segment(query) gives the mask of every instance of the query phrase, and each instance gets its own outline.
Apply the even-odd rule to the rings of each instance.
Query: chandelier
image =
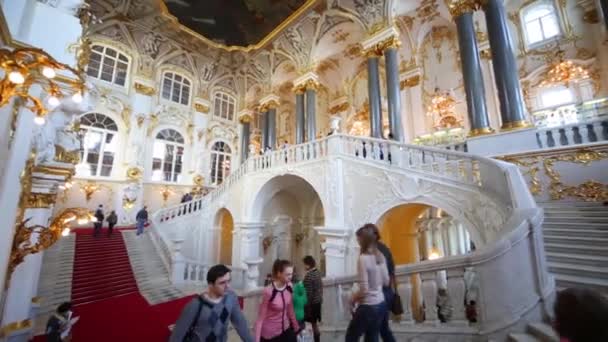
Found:
[[[540,84],[541,87],[550,87],[564,84],[567,86],[573,83],[576,83],[589,78],[589,72],[584,68],[575,64],[570,60],[563,60],[563,52],[559,51],[557,54],[558,59],[549,70],[544,80]]]
[[[79,103],[83,100],[84,84],[84,79],[79,71],[67,65],[57,61],[43,50],[35,48],[20,48],[12,50],[1,48],[0,53],[0,68],[5,75],[0,82],[0,107],[5,106],[13,98],[19,98],[24,101],[26,107],[36,114],[35,122],[41,125],[45,123],[45,116],[48,111],[47,106],[52,109],[60,104],[60,99],[66,95],[71,95],[74,102]],[[49,95],[46,107],[41,99],[30,94],[30,87],[35,84],[39,85],[45,93]],[[69,89],[64,92],[54,80],[58,73],[70,73],[75,76],[74,80],[63,78],[62,82],[67,84]]]
[[[440,119],[446,116],[455,116],[455,111],[456,101],[453,96],[452,97],[448,91],[442,92],[439,91],[439,88],[435,88],[435,92],[431,100],[431,104],[427,108],[427,116],[440,118]]]

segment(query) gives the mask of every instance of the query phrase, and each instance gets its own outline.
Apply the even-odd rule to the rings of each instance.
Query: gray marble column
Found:
[[[488,35],[492,56],[492,60],[500,106],[503,129],[512,129],[527,126],[526,115],[523,96],[519,79],[518,67],[509,30],[505,8],[502,0],[486,0],[483,7],[487,23]]]
[[[243,163],[247,160],[249,151],[250,137],[250,119],[244,118],[242,118],[241,121],[241,163]]]
[[[269,129],[268,120],[268,111],[265,111],[261,113],[262,117],[262,127],[261,140],[262,146],[261,145],[261,150],[263,153],[268,145],[268,127]]]
[[[608,1],[604,0],[600,0],[599,3],[599,4],[603,17],[606,30],[608,31]]]
[[[455,19],[457,27],[459,47],[466,96],[468,117],[470,124],[470,135],[474,136],[491,133],[489,118],[487,110],[484,83],[480,63],[480,58],[476,38],[476,33],[473,21],[473,11],[460,14]]]
[[[387,91],[388,109],[390,132],[392,136],[392,139],[400,142],[404,142],[402,119],[401,112],[401,101],[399,71],[399,57],[397,47],[390,47],[385,50],[384,53],[386,61],[386,71]]]
[[[307,121],[306,130],[307,139],[309,142],[316,140],[316,90],[309,87],[306,91],[306,123]]]
[[[272,150],[276,149],[277,143],[276,126],[276,108],[270,108],[268,111],[268,121],[267,119],[268,125],[267,133],[268,139],[267,144]]]
[[[381,100],[380,88],[379,71],[379,56],[370,56],[367,61],[368,67],[368,85],[370,113],[370,135],[374,138],[382,138],[382,123]]]
[[[305,115],[304,96],[304,92],[296,92],[296,144],[300,144],[304,142],[305,138]]]

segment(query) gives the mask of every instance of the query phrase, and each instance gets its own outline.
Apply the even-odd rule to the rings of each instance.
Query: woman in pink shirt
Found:
[[[255,342],[296,342],[300,328],[295,316],[292,297],[291,279],[293,275],[293,267],[289,261],[285,260],[276,260],[273,265],[272,272],[273,281],[264,290],[263,297],[255,327]]]

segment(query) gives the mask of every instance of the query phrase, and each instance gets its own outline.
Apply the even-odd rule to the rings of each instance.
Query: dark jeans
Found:
[[[394,291],[389,287],[383,287],[383,292],[385,299],[386,308],[384,317],[382,320],[380,327],[380,336],[384,342],[396,342],[393,334],[389,327],[389,323],[390,307],[391,309],[393,304],[394,298]]]
[[[95,221],[94,226],[93,236],[97,236],[101,229],[102,225],[102,223],[96,222]]]
[[[108,235],[111,235],[113,231],[113,229],[115,225],[116,224],[110,223],[108,225]]]
[[[346,332],[345,342],[358,342],[361,336],[365,335],[364,342],[379,342],[379,332],[381,324],[381,320],[386,314],[386,303],[382,303],[377,305],[360,305],[356,310]]]

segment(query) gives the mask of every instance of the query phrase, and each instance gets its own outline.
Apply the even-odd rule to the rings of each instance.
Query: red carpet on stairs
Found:
[[[79,316],[81,320],[73,327],[72,342],[166,342],[169,336],[168,326],[174,323],[191,296],[153,306],[149,305],[139,293],[132,272],[121,233],[116,231],[111,238],[100,235],[97,239],[93,239],[91,229],[85,230],[77,229],[76,234],[76,250],[74,266],[72,301],[75,305],[74,316]],[[38,342],[47,341],[44,336],[37,336],[33,341]]]
[[[105,228],[96,238],[92,234],[92,229],[75,229],[76,237],[73,277],[72,284],[72,302],[75,306],[137,292],[138,290],[122,235],[119,231],[115,231],[111,236],[107,236]]]

